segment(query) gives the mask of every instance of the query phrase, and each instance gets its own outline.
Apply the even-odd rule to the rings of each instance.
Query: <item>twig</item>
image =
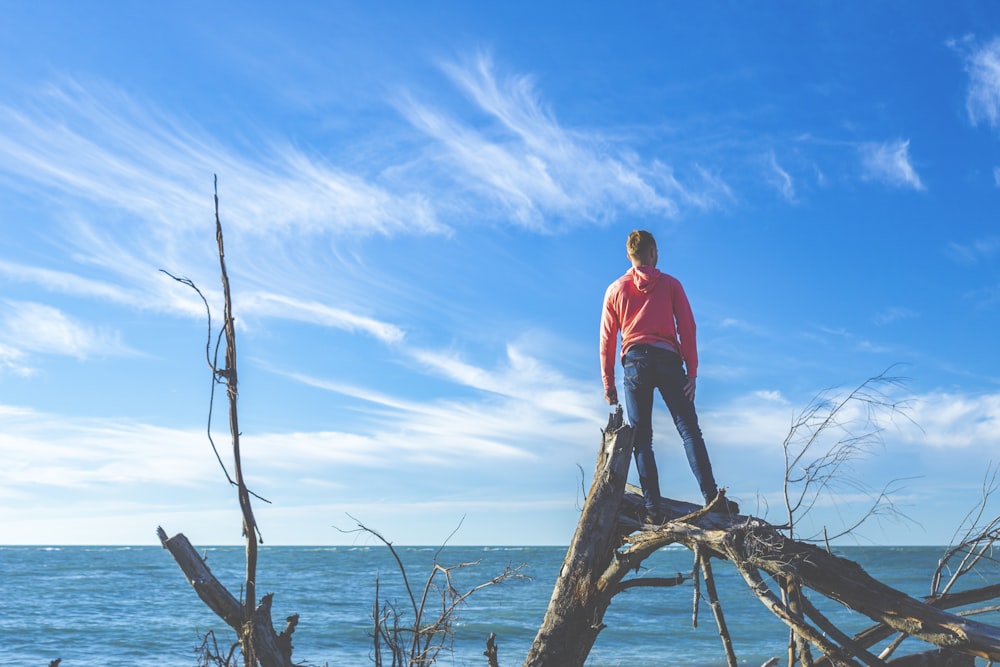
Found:
[[[726,656],[728,667],[737,667],[738,663],[733,647],[731,638],[718,595],[710,562],[710,558],[703,553],[700,558],[706,589]]]
[[[699,615],[701,590],[700,585],[701,563],[704,551],[700,545],[696,545],[694,549],[694,563],[692,575],[693,579],[693,597],[692,620],[692,628],[697,629]]]

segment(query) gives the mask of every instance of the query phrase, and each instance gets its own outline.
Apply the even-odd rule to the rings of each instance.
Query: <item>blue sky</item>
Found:
[[[193,279],[222,318],[212,199],[216,173],[238,329],[244,467],[260,502],[256,510],[266,544],[354,544],[352,515],[399,544],[440,544],[460,525],[454,544],[568,544],[609,409],[603,402],[596,337],[603,289],[627,268],[623,240],[633,228],[649,228],[660,242],[660,267],[682,280],[696,313],[701,361],[697,403],[717,478],[747,510],[782,522],[783,441],[794,418],[822,391],[842,392],[890,368],[907,381],[887,394],[908,411],[885,421],[870,456],[854,460],[846,477],[801,521],[812,530],[850,523],[885,484],[910,521],[872,520],[854,535],[863,544],[945,544],[981,494],[983,479],[1000,454],[1000,376],[996,348],[1000,303],[1000,7],[991,2],[913,3],[631,3],[627,9],[591,3],[165,3],[6,3],[0,34],[0,541],[11,544],[151,544],[157,524],[202,544],[239,543],[238,507],[205,437],[209,395],[204,309],[195,294],[160,271]],[[656,409],[655,443],[664,495],[691,500],[700,497],[665,409]],[[225,413],[217,414],[215,440],[227,444]]]

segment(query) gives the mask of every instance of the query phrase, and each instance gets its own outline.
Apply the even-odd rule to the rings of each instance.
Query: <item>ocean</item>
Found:
[[[211,629],[225,646],[234,635],[200,600],[167,551],[157,546],[117,547],[72,546],[0,546],[0,594],[5,608],[0,617],[0,665],[44,667],[58,657],[62,667],[195,667],[202,636]],[[395,561],[386,546],[349,547],[261,547],[258,570],[258,596],[274,592],[273,619],[280,630],[287,615],[301,615],[294,637],[294,661],[307,665],[356,666],[371,665],[371,618],[377,578],[382,599],[393,601],[404,611],[409,605]],[[458,611],[451,651],[440,654],[437,664],[443,667],[485,666],[485,641],[494,631],[502,667],[521,665],[542,619],[566,549],[562,547],[397,547],[415,594],[420,595],[435,560],[443,566],[477,563],[454,571],[454,584],[463,592],[520,563],[529,579],[513,579],[475,592]],[[692,627],[693,591],[690,582],[669,589],[633,588],[615,597],[587,664],[593,667],[722,666],[726,663],[711,611],[702,597],[697,628]],[[724,561],[713,564],[718,588],[740,665],[759,666],[772,656],[784,656],[787,631],[749,592],[739,575]],[[944,549],[927,547],[845,547],[836,552],[859,563],[876,578],[916,597],[928,594],[931,574]],[[243,578],[243,547],[197,547],[218,578],[238,597]],[[693,557],[685,548],[669,547],[654,554],[636,576],[667,576],[691,571]],[[818,604],[844,629],[854,632],[869,626],[864,616]],[[1000,626],[1000,614],[976,618]],[[910,639],[904,646],[916,650],[921,644]],[[969,581],[969,586],[996,582],[992,580]]]

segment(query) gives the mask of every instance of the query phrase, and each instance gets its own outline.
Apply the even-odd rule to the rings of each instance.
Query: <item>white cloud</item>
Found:
[[[0,107],[0,170],[28,183],[41,184],[113,209],[127,211],[163,233],[203,224],[211,205],[211,177],[221,173],[226,192],[239,192],[240,196],[226,199],[226,216],[230,226],[258,236],[325,233],[356,235],[443,232],[429,199],[417,192],[397,194],[265,136],[256,143],[267,149],[239,149],[218,143],[197,126],[186,127],[156,109],[148,108],[117,89],[96,84],[69,83],[51,88],[30,108]]]
[[[16,347],[10,346],[0,342],[0,369],[22,377],[29,377],[35,374],[35,370],[25,363],[25,353]]]
[[[699,410],[699,416],[707,440],[711,440],[713,449],[717,447],[727,447],[741,449],[750,448],[775,453],[775,461],[780,455],[777,449],[787,434],[795,411],[793,407],[779,392],[771,390],[760,390],[735,399],[729,403],[710,410]]]
[[[363,402],[352,428],[360,435],[337,433],[294,435],[287,446],[325,449],[327,455],[365,465],[431,464],[452,467],[468,460],[518,461],[535,459],[555,451],[574,451],[593,442],[602,424],[599,390],[588,390],[510,344],[506,358],[492,370],[473,365],[446,351],[401,350],[418,362],[424,371],[454,383],[464,398],[413,399],[299,373],[280,373],[304,384]],[[284,435],[273,435],[267,439],[282,443]]]
[[[507,459],[534,458],[550,447],[576,447],[591,442],[586,436],[598,432],[600,421],[593,408],[597,401],[592,400],[589,408],[582,405],[588,398],[566,387],[566,382],[551,384],[539,380],[540,374],[521,365],[522,375],[518,376],[514,366],[497,374],[441,356],[424,355],[420,358],[435,371],[456,382],[463,388],[471,387],[486,393],[455,400],[440,399],[419,401],[301,374],[287,373],[288,377],[308,385],[363,401],[371,406],[368,419],[359,421],[356,426],[367,434],[362,449],[373,456],[384,458],[389,452],[394,459],[419,461],[428,460],[446,462],[459,450],[463,457]]]
[[[399,103],[399,108],[412,124],[439,143],[451,165],[458,166],[448,174],[490,199],[499,200],[520,225],[541,229],[550,227],[553,215],[569,220],[600,221],[614,219],[622,210],[642,215],[676,216],[681,206],[709,207],[730,196],[724,182],[703,170],[695,169],[697,186],[683,186],[670,167],[658,162],[642,164],[634,154],[614,148],[605,138],[563,128],[549,111],[542,107],[530,76],[513,76],[501,81],[495,77],[490,59],[482,55],[468,66],[446,65],[444,70],[493,123],[489,128],[471,127],[408,96]]]
[[[124,420],[79,419],[63,415],[53,415],[20,408],[8,407],[0,411],[0,455],[6,464],[0,468],[0,488],[13,495],[40,487],[83,489],[99,489],[121,485],[154,484],[185,486],[221,478],[222,474],[210,453],[204,432],[170,429]]]
[[[911,416],[916,425],[906,427],[903,432],[905,441],[934,448],[976,448],[985,453],[1000,451],[1000,394],[969,395],[940,392],[915,397],[910,406]]]
[[[72,273],[41,268],[19,263],[10,262],[0,259],[0,272],[9,282],[20,282],[38,285],[55,292],[79,296],[87,296],[118,303],[136,304],[139,299],[133,294],[116,285],[103,281],[88,279]]]
[[[77,321],[58,309],[44,304],[6,300],[2,303],[4,311],[0,319],[0,340],[9,350],[13,350],[70,356],[80,359],[96,356],[112,356],[134,354],[123,342],[118,332],[105,328],[96,328]],[[16,358],[17,354],[7,354],[12,358]]]
[[[966,98],[966,107],[969,119],[972,124],[986,123],[995,129],[1000,123],[1000,37],[995,39],[971,52],[966,63],[966,69],[969,75],[969,86]]]
[[[888,308],[884,311],[876,315],[874,319],[875,323],[879,325],[886,325],[897,321],[915,318],[919,316],[917,312],[905,307],[895,306]]]
[[[763,327],[737,318],[727,317],[720,322],[720,326],[724,329],[734,329],[742,332],[760,336],[767,336],[767,331]]]
[[[281,295],[269,293],[254,293],[240,298],[240,310],[248,315],[264,315],[288,320],[306,322],[348,331],[360,331],[368,334],[385,343],[399,343],[404,337],[404,331],[395,325],[316,302],[308,302]]]
[[[433,372],[464,386],[501,395],[513,399],[526,401],[557,414],[588,420],[593,416],[593,397],[597,392],[589,393],[577,383],[511,344],[507,346],[505,364],[491,371],[467,363],[453,354],[439,351],[415,350],[411,352],[415,358]]]
[[[1000,250],[1000,237],[980,239],[966,244],[961,244],[954,242],[949,242],[945,249],[946,253],[955,261],[967,265],[972,265],[977,263],[982,260],[990,258]]]
[[[906,443],[908,447],[935,450],[945,448],[978,448],[988,460],[990,453],[1000,451],[1000,394],[968,394],[941,392],[907,395],[902,387],[884,387],[886,403],[898,402],[902,412],[894,415],[885,410],[881,416],[879,436],[884,440]],[[760,390],[736,399],[705,414],[702,421],[713,434],[713,440],[735,447],[760,447],[770,450],[779,445],[788,433],[793,419],[807,406],[794,404],[777,391]],[[852,424],[853,434],[858,435],[871,416],[868,406],[860,401],[848,405],[839,416],[842,424]],[[825,398],[834,402],[842,400],[847,394],[835,390],[824,394]]]
[[[781,195],[785,200],[791,203],[795,202],[796,192],[794,183],[790,175],[782,168],[778,162],[774,151],[770,151],[766,159],[766,163],[768,168],[767,178],[770,183]]]
[[[865,144],[860,148],[864,178],[897,187],[909,188],[917,190],[925,190],[924,186],[911,163],[909,152],[909,140],[899,140],[894,142],[874,143]]]

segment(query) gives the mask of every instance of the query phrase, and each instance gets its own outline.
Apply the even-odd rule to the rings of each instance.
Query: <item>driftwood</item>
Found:
[[[185,536],[181,533],[169,538],[161,526],[156,531],[163,547],[169,551],[189,582],[203,602],[241,637],[248,635],[244,620],[247,616],[241,603],[217,579]],[[254,654],[261,667],[293,667],[291,660],[292,649],[291,636],[298,622],[298,615],[287,616],[285,629],[279,634],[274,631],[271,615],[272,594],[266,594],[254,611],[253,620],[255,627],[250,635],[255,641]]]
[[[729,665],[737,662],[712,578],[710,558],[725,560],[734,565],[763,606],[791,628],[802,664],[850,666],[863,665],[970,665],[973,656],[1000,661],[1000,628],[950,613],[944,609],[992,599],[1000,595],[1000,584],[923,601],[911,597],[876,580],[855,563],[806,543],[790,540],[775,526],[752,516],[732,516],[725,512],[724,491],[706,507],[665,499],[668,521],[660,527],[640,525],[641,495],[625,483],[633,446],[631,428],[623,424],[620,407],[610,418],[602,439],[594,479],[575,535],[563,563],[545,616],[525,662],[525,667],[581,667],[603,626],[602,619],[614,595],[637,583],[624,578],[648,556],[668,544],[685,544],[696,556],[695,573],[702,572]],[[853,638],[838,629],[808,600],[810,591],[867,616],[877,625]],[[896,632],[919,639],[937,648],[887,662],[867,649]],[[821,654],[812,660],[812,649]]]

